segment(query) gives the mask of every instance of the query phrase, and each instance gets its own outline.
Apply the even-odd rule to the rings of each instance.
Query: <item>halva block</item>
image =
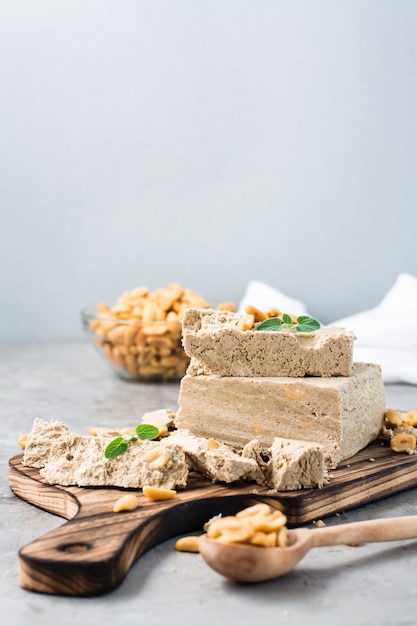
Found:
[[[178,411],[175,422],[177,429],[187,428],[195,435],[215,439],[240,450],[254,438],[258,439],[261,446],[266,448],[272,445],[274,438],[279,437],[319,443],[323,446],[326,466],[333,469],[341,461],[352,456],[377,437],[381,429],[385,408],[385,395],[380,366],[374,364],[354,363],[351,376],[297,378],[287,377],[253,377],[185,376],[181,382]]]
[[[254,329],[242,331],[237,327],[241,316],[234,312],[191,308],[185,311],[183,322],[183,344],[186,354],[192,358],[186,374],[197,376],[204,375],[212,375],[236,377],[258,377],[285,376],[292,377],[315,376],[320,377],[349,376],[351,372],[354,334],[344,328],[326,327],[310,333],[303,333],[283,330],[278,332],[260,331]]]

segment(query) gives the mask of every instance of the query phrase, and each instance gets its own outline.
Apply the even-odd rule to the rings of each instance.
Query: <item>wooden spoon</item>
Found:
[[[372,520],[312,529],[301,528],[288,531],[289,547],[262,547],[245,544],[230,544],[222,543],[205,535],[200,538],[200,552],[207,564],[217,572],[232,580],[242,582],[258,582],[278,577],[292,570],[310,549],[314,547],[337,545],[356,545],[361,543],[391,541],[406,539],[417,538],[417,516],[411,516]]]

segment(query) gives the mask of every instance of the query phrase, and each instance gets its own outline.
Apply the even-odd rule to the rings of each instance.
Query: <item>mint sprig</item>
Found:
[[[283,330],[289,330],[291,331],[309,333],[318,330],[321,326],[320,322],[309,316],[298,316],[294,323],[290,315],[284,313],[281,318],[277,317],[269,318],[260,323],[257,327],[257,330],[275,332]]]
[[[129,443],[138,441],[139,440],[152,440],[159,436],[159,430],[156,426],[148,424],[140,424],[135,429],[136,433],[131,433],[120,436],[111,441],[106,447],[104,452],[105,458],[111,459],[121,455],[127,451]]]

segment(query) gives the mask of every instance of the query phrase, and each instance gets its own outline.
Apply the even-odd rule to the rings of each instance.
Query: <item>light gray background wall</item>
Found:
[[[107,0],[2,0],[0,4],[0,79],[1,339],[5,341],[81,338],[79,311],[84,305],[105,299],[110,303],[121,293],[143,283],[153,289],[175,280],[199,291],[213,304],[228,299],[239,300],[249,279],[260,279],[307,303],[310,312],[325,322],[377,305],[401,271],[417,275],[416,233],[417,151],[417,1],[411,0]]]

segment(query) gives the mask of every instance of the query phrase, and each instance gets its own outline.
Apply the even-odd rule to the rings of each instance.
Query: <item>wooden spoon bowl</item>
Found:
[[[289,546],[285,548],[278,547],[268,548],[245,544],[224,544],[215,539],[211,539],[206,535],[200,536],[200,552],[207,564],[216,571],[229,579],[240,582],[258,582],[275,578],[292,570],[296,564],[300,561],[313,545],[313,536],[308,529],[300,529],[296,531],[288,531]]]
[[[241,543],[223,543],[216,539],[210,539],[206,534],[200,538],[200,553],[208,565],[217,572],[232,580],[242,582],[258,582],[275,578],[283,575],[292,570],[296,565],[312,547],[336,545],[346,545],[417,538],[417,515],[405,517],[371,520],[313,529],[302,528],[288,531],[289,547],[262,547]]]

